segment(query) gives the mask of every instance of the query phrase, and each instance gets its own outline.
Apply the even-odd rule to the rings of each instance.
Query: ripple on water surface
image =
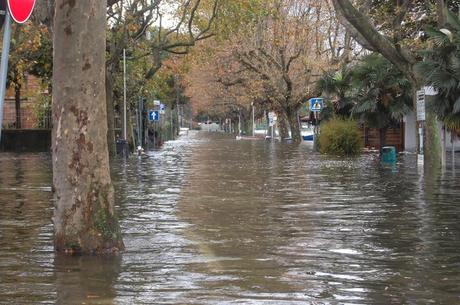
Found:
[[[113,174],[118,206],[127,252],[115,258],[76,257],[55,257],[52,248],[52,205],[50,159],[45,155],[0,155],[0,304],[405,304],[460,304],[460,182],[450,164],[445,172],[419,172],[413,156],[403,156],[395,167],[382,166],[375,155],[364,155],[355,159],[332,158],[318,155],[307,145],[283,145],[257,141],[238,141],[217,134],[191,133],[189,137],[167,143],[162,150],[148,153],[149,158],[114,161]]]

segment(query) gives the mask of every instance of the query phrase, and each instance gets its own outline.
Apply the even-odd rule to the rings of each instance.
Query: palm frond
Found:
[[[453,114],[456,114],[460,112],[460,95],[456,100],[453,106]]]
[[[448,10],[446,16],[447,14],[447,20],[448,24],[454,28],[457,32],[460,31],[460,21],[458,16],[452,12]]]

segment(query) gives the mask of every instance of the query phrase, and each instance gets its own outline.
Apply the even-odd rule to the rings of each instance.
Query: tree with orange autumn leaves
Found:
[[[241,109],[249,111],[251,103],[256,103],[257,108],[276,112],[279,116],[281,136],[287,137],[287,130],[291,130],[291,136],[294,141],[301,141],[298,117],[298,110],[308,99],[317,95],[314,84],[323,72],[347,60],[350,49],[350,39],[337,22],[331,5],[328,1],[272,0],[265,3],[259,15],[223,42],[215,39],[202,45],[186,79],[188,86],[187,92],[196,110],[207,109],[213,111],[220,110],[223,116]]]
[[[14,24],[12,28],[11,47],[9,59],[9,64],[7,86],[12,89],[14,93],[16,116],[15,128],[21,128],[21,100],[25,97],[24,92],[26,85],[26,78],[27,74],[32,74],[39,77],[43,80],[45,87],[49,83],[52,66],[51,60],[50,35],[46,27],[29,22],[22,25]]]

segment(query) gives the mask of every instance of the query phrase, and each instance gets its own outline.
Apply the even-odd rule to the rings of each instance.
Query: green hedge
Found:
[[[351,120],[336,119],[332,119],[321,125],[321,132],[318,139],[318,145],[320,153],[343,156],[353,156],[361,153],[363,146],[360,129],[358,127],[356,122]]]

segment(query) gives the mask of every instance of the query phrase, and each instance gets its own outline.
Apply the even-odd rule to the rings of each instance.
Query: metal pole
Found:
[[[139,122],[138,127],[138,146],[141,146],[142,148],[142,134],[143,130],[142,125],[142,112],[143,112],[141,107],[142,99],[140,99],[138,107],[138,118]]]
[[[276,124],[272,123],[271,130],[271,140],[274,141],[274,131],[275,125]]]
[[[452,152],[451,150],[452,162],[452,169],[455,170],[455,147],[454,138],[455,134],[454,136],[454,131],[451,131],[451,146]]]
[[[153,125],[153,148],[155,151],[156,147],[156,138],[155,134],[156,128],[155,129],[156,125],[156,123],[154,120]]]
[[[174,133],[173,129],[174,131],[173,122],[173,112],[172,107],[171,105],[170,114],[170,127],[171,131],[170,136],[170,140],[174,140]]]
[[[255,134],[255,107],[253,102],[252,105],[252,113],[253,111],[252,116],[252,135],[254,138]]]
[[[241,112],[239,109],[238,120],[238,135],[241,135]]]
[[[123,132],[123,136],[124,140],[127,140],[127,86],[126,81],[127,83],[126,74],[126,49],[123,49],[123,79],[124,85],[123,83],[124,89],[124,97],[123,95],[124,101],[124,107],[123,112],[124,110],[123,116],[124,114],[123,123],[123,128],[124,126]]]
[[[8,9],[6,9],[5,12],[4,33],[3,38],[3,45],[1,58],[0,75],[0,139],[1,141],[1,136],[3,120],[3,115],[4,103],[6,91],[6,86],[8,67],[8,63],[10,47],[11,29],[11,17]]]

